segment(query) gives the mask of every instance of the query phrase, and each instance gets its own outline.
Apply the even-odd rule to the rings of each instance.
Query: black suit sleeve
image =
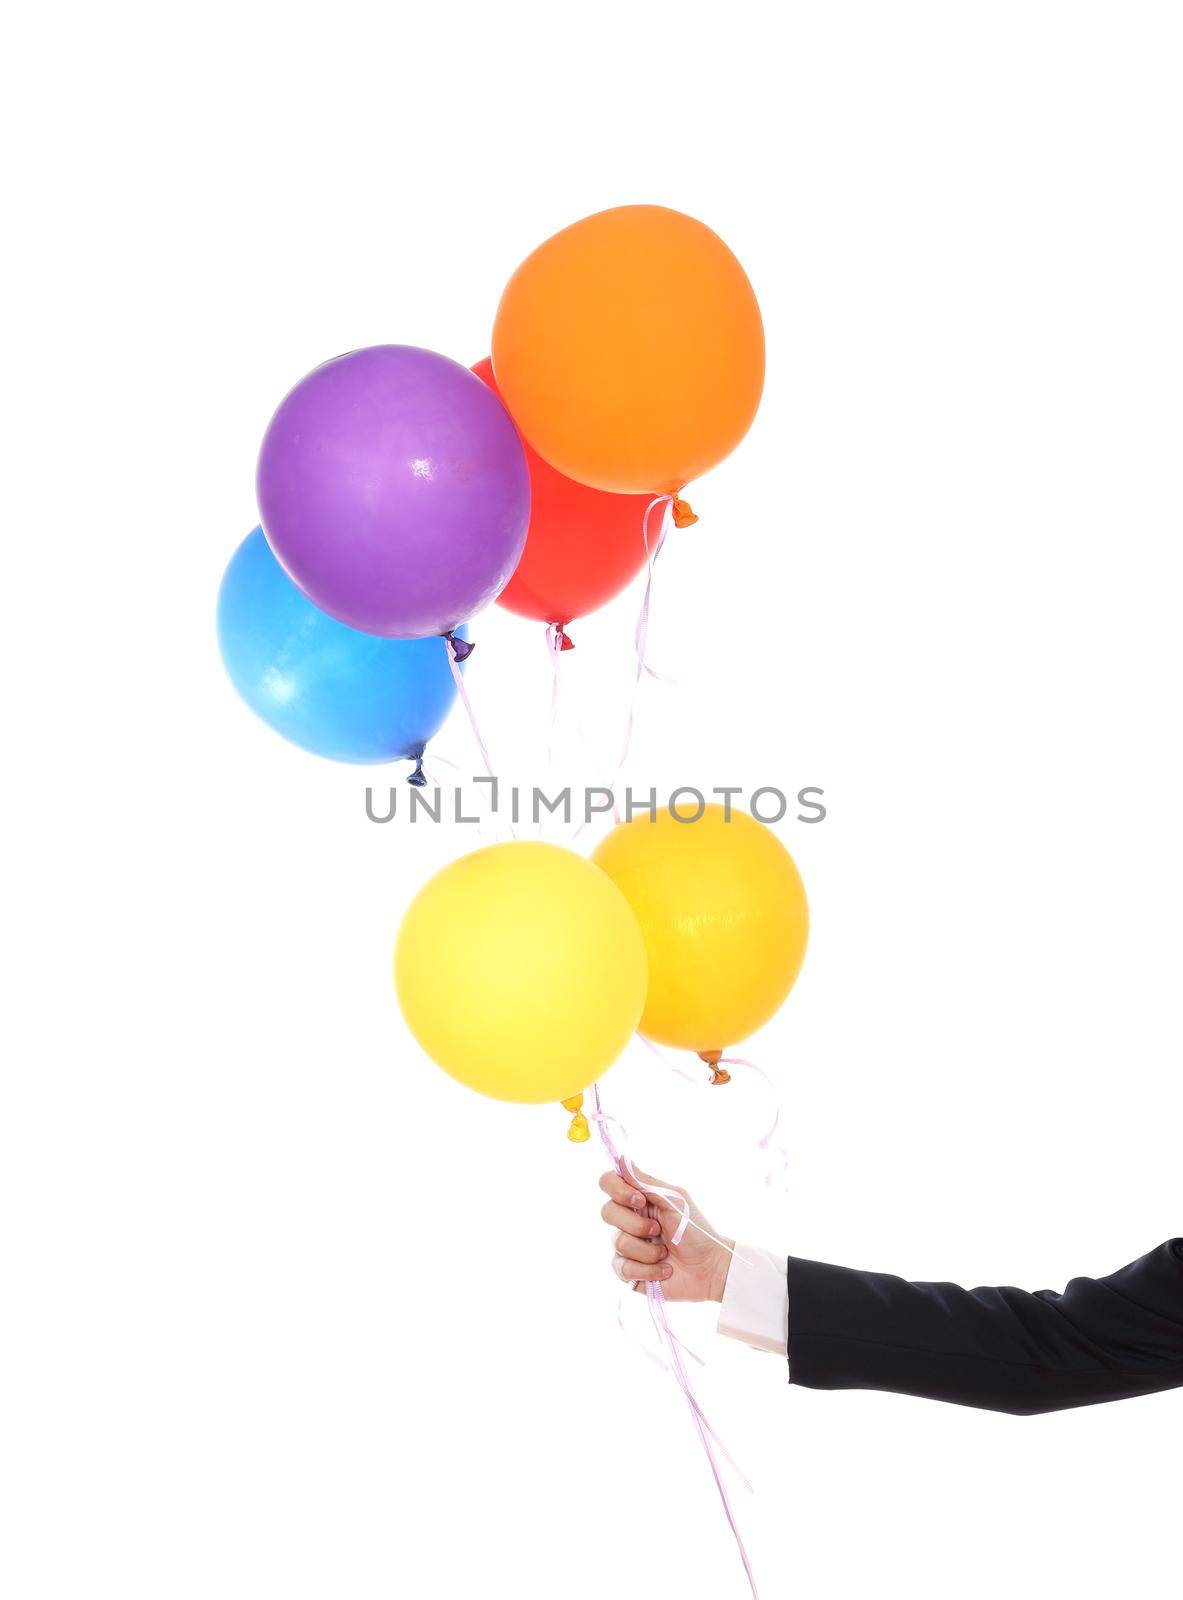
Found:
[[[1073,1278],[1062,1293],[1001,1288],[964,1289],[952,1284],[916,1282],[794,1258],[788,1260],[790,1382],[810,1388],[886,1390],[1022,1415],[1135,1396],[1183,1385],[1183,1240],[1174,1239],[1104,1279]]]

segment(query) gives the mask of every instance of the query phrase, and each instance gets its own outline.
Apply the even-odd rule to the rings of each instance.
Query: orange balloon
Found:
[[[701,222],[665,207],[638,205],[602,211],[568,227],[541,245],[515,272],[502,295],[493,330],[492,361],[498,387],[520,431],[543,458],[570,479],[613,493],[675,492],[728,455],[748,430],[759,404],[764,379],[764,337],[758,302],[741,265],[722,240]]]

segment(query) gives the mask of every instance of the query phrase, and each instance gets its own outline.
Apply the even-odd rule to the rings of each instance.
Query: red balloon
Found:
[[[564,476],[543,460],[523,438],[531,485],[531,515],[524,551],[513,575],[496,602],[519,615],[560,626],[599,608],[623,589],[645,564],[644,515],[654,496],[609,493],[582,485]],[[481,360],[471,370],[499,396],[490,360]],[[650,520],[650,539],[655,541],[660,523],[656,512]]]

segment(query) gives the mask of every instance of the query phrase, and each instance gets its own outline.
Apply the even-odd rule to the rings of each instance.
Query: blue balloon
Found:
[[[448,715],[457,695],[443,637],[399,640],[356,631],[319,610],[290,580],[270,549],[261,528],[256,528],[242,543],[227,567],[218,596],[217,627],[221,657],[232,682],[245,703],[281,735],[304,749],[338,761],[367,764],[419,758]],[[456,638],[467,639],[465,629],[457,629]]]

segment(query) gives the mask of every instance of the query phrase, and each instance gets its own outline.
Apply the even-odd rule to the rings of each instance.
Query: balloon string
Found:
[[[491,777],[495,777],[486,745],[481,733],[469,698],[464,684],[454,641],[445,635],[445,644],[454,684],[467,716],[475,740],[487,773]]]
[[[764,1135],[758,1141],[758,1149],[771,1153],[779,1164],[776,1170],[766,1173],[764,1181],[767,1186],[785,1188],[787,1174],[791,1163],[787,1149],[782,1142],[775,1142],[781,1119],[781,1107],[775,1084],[766,1072],[754,1062],[749,1059],[723,1055],[719,1061],[719,1065],[745,1068],[756,1074],[766,1085],[772,1098],[773,1115],[771,1123]]]
[[[661,1371],[673,1375],[672,1367],[650,1348],[625,1322],[622,1310],[629,1296],[621,1295],[618,1301],[617,1321],[620,1332],[637,1346],[641,1354]],[[753,1486],[728,1450],[695,1398],[691,1396],[691,1402],[721,1454],[747,1492],[755,1493]],[[676,1343],[684,1355],[688,1356],[700,1366],[705,1366],[703,1360],[667,1327],[668,1337]],[[660,1346],[662,1335],[658,1330],[658,1341]]]
[[[645,589],[634,632],[634,642],[637,659],[637,682],[643,672],[658,681],[674,686],[674,680],[664,676],[651,667],[646,658],[654,566],[666,539],[674,512],[675,498],[667,495],[655,498],[647,507],[643,518],[642,531],[647,561],[647,576]],[[663,506],[662,519],[656,542],[651,550],[649,539],[649,516],[658,505]]]
[[[672,1209],[678,1212],[680,1219],[671,1241],[672,1245],[680,1244],[688,1227],[692,1228],[724,1249],[736,1259],[747,1265],[754,1265],[738,1254],[733,1245],[715,1235],[692,1218],[688,1199],[679,1191],[663,1187],[650,1180],[642,1180],[635,1171],[629,1155],[617,1149],[609,1130],[612,1126],[618,1129],[622,1141],[628,1142],[627,1131],[617,1118],[603,1112],[597,1084],[588,1091],[591,1101],[591,1109],[584,1108],[588,1121],[596,1125],[602,1141],[618,1175],[626,1175],[637,1189],[659,1197]]]
[[[437,764],[445,766],[456,772],[460,771],[460,764],[433,751],[429,754],[425,753],[421,769],[429,787],[442,788],[442,780],[435,770]],[[478,819],[474,822],[476,838],[483,844],[493,842],[484,821]]]
[[[627,1131],[619,1120],[603,1112],[598,1084],[593,1084],[589,1091],[593,1110],[588,1114],[590,1119],[595,1122],[603,1145],[618,1176],[622,1175],[621,1156],[610,1131],[611,1126],[618,1128],[622,1139],[627,1140]]]
[[[759,1600],[759,1594],[750,1560],[735,1517],[712,1442],[713,1435],[707,1424],[695,1397],[690,1378],[681,1359],[681,1352],[671,1337],[665,1299],[659,1283],[646,1283],[646,1292],[658,1331],[669,1339],[668,1348],[675,1377],[687,1401],[745,1572],[753,1600]]]
[[[459,664],[471,652],[471,648],[462,656],[457,656],[455,640],[445,634],[444,640],[452,676],[459,697],[463,706],[475,741],[478,747],[486,772],[496,785],[496,775],[492,766],[488,750],[479,728],[463,679]],[[509,833],[516,841],[517,835],[512,823],[509,825]]]
[[[420,769],[431,785],[437,787],[439,786],[439,779],[433,775],[437,764],[449,767],[458,771],[458,764],[433,751],[429,756],[425,753],[424,757],[420,759]]]
[[[623,1307],[631,1295],[623,1294],[618,1298],[617,1315],[618,1327],[622,1333],[636,1344],[645,1356],[662,1370],[667,1372],[671,1370],[666,1362],[653,1352],[645,1342],[626,1325]],[[704,1359],[681,1340],[676,1339],[684,1353],[700,1366],[705,1367]],[[742,1479],[743,1475],[732,1461],[733,1466]]]
[[[675,496],[665,494],[654,498],[647,506],[642,518],[642,535],[646,553],[646,583],[634,631],[634,646],[637,662],[621,750],[608,792],[612,795],[614,820],[618,825],[622,819],[616,792],[624,766],[630,753],[636,718],[639,687],[644,674],[670,686],[676,686],[673,680],[665,677],[650,666],[646,658],[652,596],[654,566],[666,539],[675,505]],[[662,507],[662,520],[655,543],[650,543],[650,516],[658,507]],[[586,818],[571,838],[577,838],[587,825]]]
[[[749,1059],[731,1056],[720,1056],[716,1065],[726,1067],[731,1066],[745,1068],[756,1074],[768,1088],[773,1110],[772,1120],[767,1130],[757,1141],[757,1146],[761,1151],[771,1152],[778,1162],[778,1169],[765,1175],[764,1181],[767,1186],[783,1187],[791,1163],[789,1154],[783,1143],[775,1142],[781,1119],[781,1108],[775,1084],[768,1074],[757,1064]],[[670,1071],[699,1087],[711,1082],[686,1071],[643,1035],[637,1034],[636,1038]]]
[[[732,1509],[715,1448],[717,1437],[704,1416],[682,1359],[682,1348],[669,1324],[665,1299],[659,1282],[645,1282],[645,1291],[654,1325],[668,1355],[668,1364],[686,1401],[747,1577],[753,1600],[759,1600],[754,1573]],[[627,1171],[630,1180],[641,1190],[678,1202],[682,1217],[672,1242],[679,1242],[689,1221],[689,1203],[685,1197],[673,1191],[639,1181],[628,1157],[618,1149],[610,1130],[611,1124],[618,1128],[624,1139],[627,1135],[621,1123],[603,1113],[597,1084],[590,1088],[592,1109],[588,1119],[595,1122],[605,1149],[618,1174]],[[719,1445],[720,1452],[731,1462],[728,1453]],[[739,1473],[741,1480],[751,1489],[745,1477]]]
[[[640,1043],[669,1070],[697,1086],[701,1086],[703,1082],[701,1075],[696,1075],[686,1071],[669,1058],[651,1041],[639,1032],[636,1036]]]
[[[672,516],[673,496],[666,495],[657,497],[649,503],[643,516],[642,533],[646,552],[647,570],[645,588],[634,631],[634,645],[637,662],[622,747],[611,787],[615,799],[615,790],[631,748],[635,724],[639,686],[643,675],[647,674],[656,680],[672,685],[672,680],[664,678],[649,665],[646,659],[651,607],[654,567],[664,545]],[[650,545],[649,522],[651,514],[658,506],[662,507],[662,519],[655,544]],[[621,821],[618,807],[614,804],[615,821]]]
[[[554,749],[560,692],[560,659],[563,647],[563,631],[561,625],[548,624],[546,628],[546,645],[551,667],[552,679],[547,744],[547,762],[548,770],[553,769],[554,757]]]

